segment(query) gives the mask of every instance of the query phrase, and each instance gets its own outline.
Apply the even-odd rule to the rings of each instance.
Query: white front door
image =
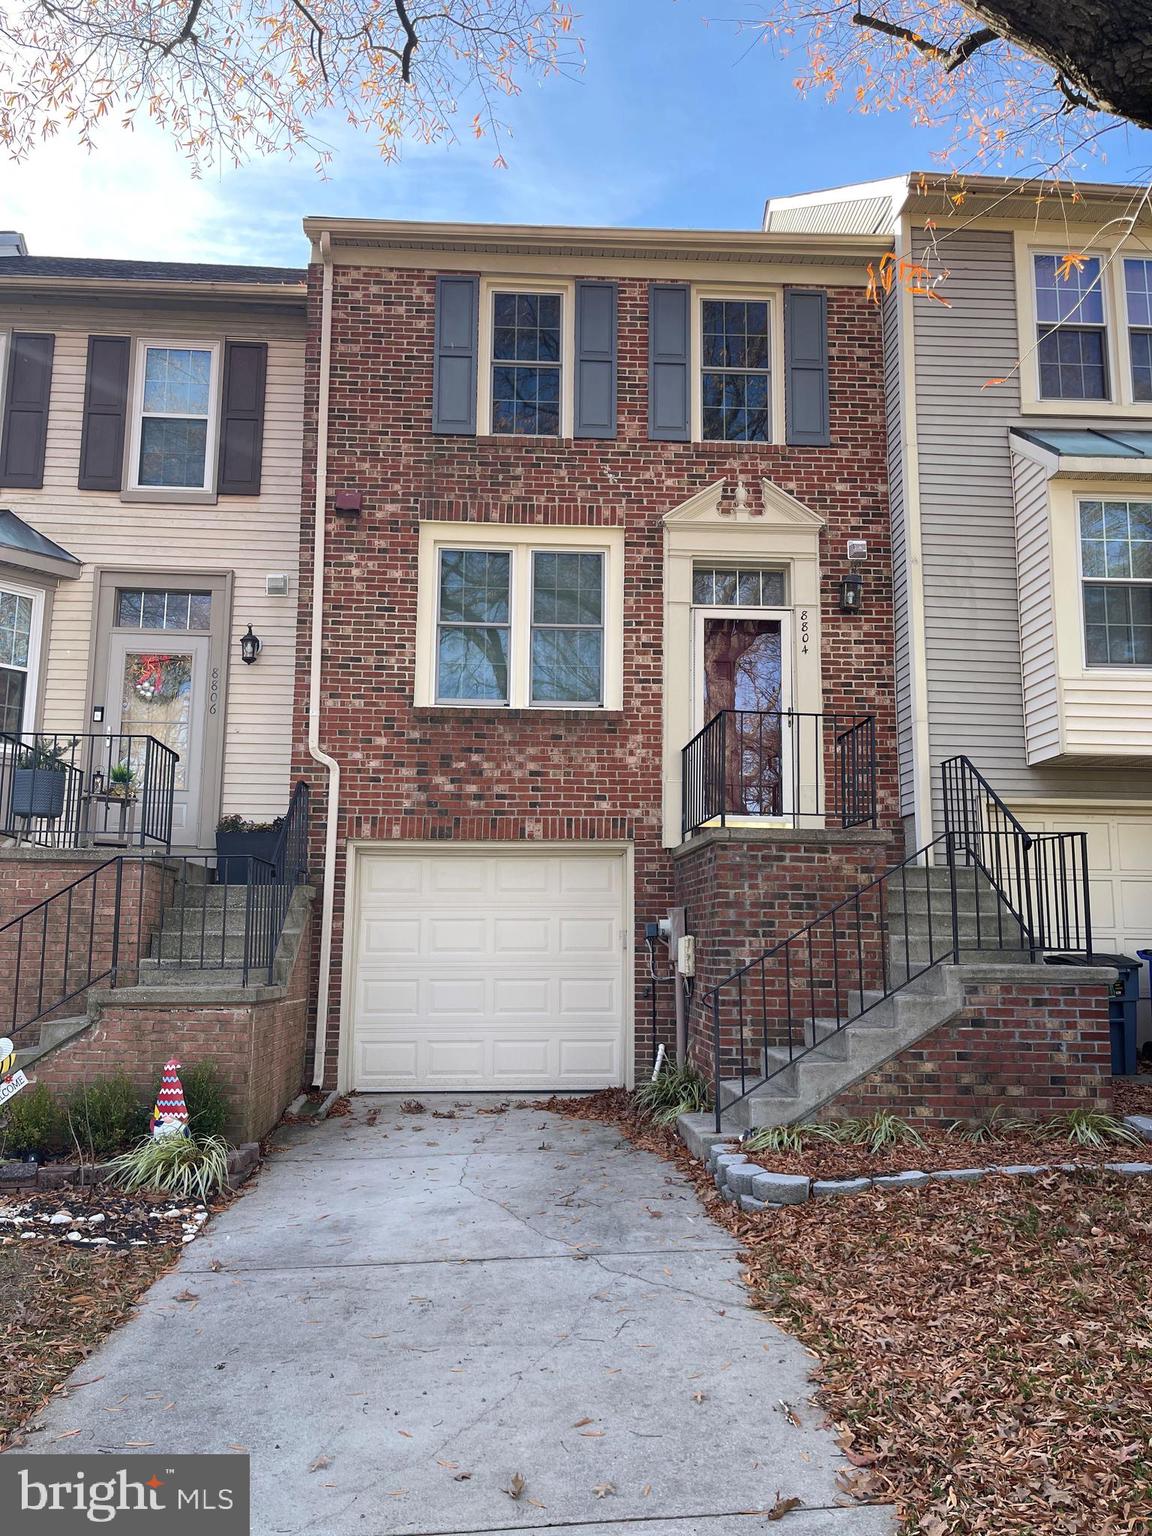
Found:
[[[349,977],[350,1086],[365,1091],[422,1089],[521,1091],[616,1086],[625,1082],[625,858],[589,848],[576,851],[362,851],[357,858],[358,874],[349,919],[355,938],[353,974]]]
[[[210,637],[206,634],[172,633],[154,635],[114,633],[110,641],[106,723],[107,733],[153,738],[179,755],[174,770],[172,842],[174,846],[197,847],[200,826]],[[141,746],[125,744],[116,750],[141,774],[144,760]]]

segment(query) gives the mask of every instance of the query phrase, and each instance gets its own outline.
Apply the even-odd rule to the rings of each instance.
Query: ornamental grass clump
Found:
[[[702,1076],[691,1066],[666,1066],[654,1078],[638,1086],[633,1095],[632,1104],[637,1113],[658,1125],[671,1125],[683,1114],[700,1113],[710,1109],[711,1097],[708,1085]]]
[[[1111,1141],[1130,1143],[1140,1143],[1142,1139],[1133,1129],[1117,1118],[1103,1111],[1083,1109],[1075,1109],[1066,1115],[1055,1117],[1044,1123],[1042,1129],[1045,1134],[1066,1140],[1069,1145],[1102,1150]]]
[[[791,1125],[781,1125],[762,1128],[749,1132],[742,1141],[742,1147],[752,1152],[798,1153],[808,1149],[813,1141],[839,1141],[843,1139],[835,1124],[804,1123]]]
[[[107,1166],[109,1177],[126,1191],[155,1190],[182,1199],[194,1199],[203,1203],[225,1186],[228,1175],[228,1144],[216,1135],[200,1141],[183,1133],[145,1139],[134,1148],[111,1160]]]
[[[923,1137],[915,1127],[890,1111],[880,1110],[866,1118],[855,1118],[833,1123],[836,1134],[834,1139],[847,1145],[863,1145],[870,1153],[878,1153],[902,1144],[924,1146]]]

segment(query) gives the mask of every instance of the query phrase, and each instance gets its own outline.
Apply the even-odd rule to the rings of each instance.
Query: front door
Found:
[[[786,711],[787,676],[786,629],[782,616],[744,615],[696,609],[696,701],[700,728],[724,711],[723,794],[725,814],[777,817],[790,813],[790,731]]]
[[[174,772],[172,839],[174,847],[195,848],[203,842],[205,774],[205,755],[209,748],[208,716],[212,594],[179,590],[121,588],[116,591],[112,632],[108,639],[105,729],[111,735],[150,736],[179,755]],[[144,756],[139,749],[131,751],[131,765],[140,773]],[[128,743],[116,751],[127,761]]]

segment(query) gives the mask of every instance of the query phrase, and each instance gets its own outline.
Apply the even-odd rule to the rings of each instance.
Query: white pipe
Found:
[[[311,757],[328,772],[321,914],[321,928],[317,990],[316,1029],[313,1062],[313,1086],[323,1087],[326,1065],[340,786],[340,769],[337,760],[323,750],[320,743],[321,673],[323,650],[323,606],[325,578],[325,514],[326,508],[333,276],[330,233],[323,230],[319,242],[323,269],[316,454],[309,693],[307,744]]]

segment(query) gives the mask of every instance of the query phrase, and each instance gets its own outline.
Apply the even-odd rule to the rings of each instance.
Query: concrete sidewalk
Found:
[[[427,1114],[401,1114],[397,1098],[356,1098],[354,1116],[291,1131],[250,1190],[150,1293],[140,1312],[75,1373],[84,1386],[45,1409],[23,1452],[120,1450],[140,1441],[169,1452],[250,1451],[256,1535],[351,1532],[383,1536],[469,1536],[481,1532],[575,1530],[581,1536],[727,1536],[771,1530],[786,1536],[879,1536],[894,1529],[890,1510],[844,1504],[835,1475],[847,1465],[808,1399],[807,1352],[748,1307],[732,1239],[706,1218],[691,1188],[668,1164],[621,1141],[610,1128],[522,1108],[486,1115],[484,1099],[425,1098]],[[776,1523],[754,1513],[795,1495],[803,1506]]]

